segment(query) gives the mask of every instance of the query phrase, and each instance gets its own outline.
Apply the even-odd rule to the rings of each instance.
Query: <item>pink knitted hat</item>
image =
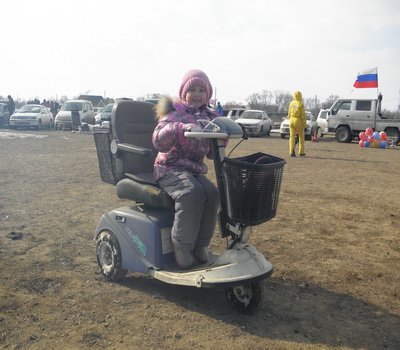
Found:
[[[182,100],[186,100],[185,99],[186,94],[191,87],[195,85],[199,85],[206,90],[207,98],[207,103],[209,102],[213,94],[213,90],[209,79],[206,74],[202,70],[194,69],[187,72],[184,76],[179,91],[179,95]]]

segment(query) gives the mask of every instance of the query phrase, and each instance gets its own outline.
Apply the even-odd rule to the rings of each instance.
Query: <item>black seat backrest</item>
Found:
[[[134,101],[118,101],[113,108],[111,120],[112,128],[112,138],[118,140],[118,143],[125,143],[153,150],[152,154],[146,157],[127,152],[121,152],[116,159],[116,173],[117,181],[127,176],[124,174],[152,173],[155,159],[157,153],[152,144],[152,134],[157,123],[154,110],[154,104],[146,102]]]

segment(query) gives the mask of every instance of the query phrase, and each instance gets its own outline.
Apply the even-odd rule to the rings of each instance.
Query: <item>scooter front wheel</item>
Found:
[[[253,314],[258,307],[262,299],[263,289],[260,282],[252,282],[254,283],[245,284],[227,288],[225,289],[225,293],[228,301],[234,309],[243,314]]]
[[[116,281],[120,280],[126,276],[127,270],[122,268],[122,258],[121,249],[118,240],[114,234],[109,231],[105,230],[100,232],[96,240],[96,253],[97,261],[103,275],[110,281]]]

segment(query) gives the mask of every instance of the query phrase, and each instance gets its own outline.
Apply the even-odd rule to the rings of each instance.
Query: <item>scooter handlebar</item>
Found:
[[[217,139],[225,139],[229,138],[229,134],[220,132],[197,132],[185,131],[184,136],[188,138],[198,138]]]
[[[193,129],[196,129],[192,131],[187,130],[184,134],[184,136],[189,138],[216,139],[235,139],[244,137],[243,131],[241,126],[228,118],[224,117],[215,117],[212,121],[204,119],[198,119],[197,121],[202,123]]]

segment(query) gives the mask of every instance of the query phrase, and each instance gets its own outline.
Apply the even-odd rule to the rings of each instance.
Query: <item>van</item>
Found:
[[[95,118],[93,106],[91,102],[86,100],[71,100],[64,102],[60,110],[57,114],[55,120],[55,129],[63,129],[68,128],[72,129],[76,128],[79,124],[84,123],[91,124],[95,124]]]

